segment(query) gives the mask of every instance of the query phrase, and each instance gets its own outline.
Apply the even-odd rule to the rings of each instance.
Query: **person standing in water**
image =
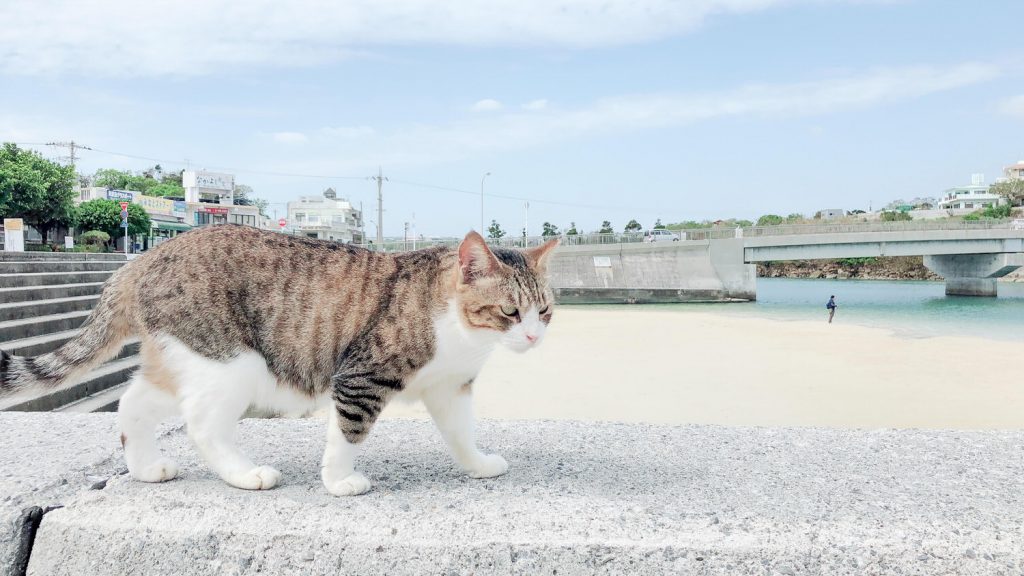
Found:
[[[835,301],[835,296],[831,295],[829,300],[826,305],[829,312],[828,321],[831,325],[837,305]]]

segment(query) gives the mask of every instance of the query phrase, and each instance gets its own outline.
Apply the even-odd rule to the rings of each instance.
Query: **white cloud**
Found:
[[[546,108],[549,102],[545,99],[536,99],[522,105],[522,108],[526,110],[542,110]]]
[[[1015,117],[1024,120],[1024,94],[1008,98],[999,103],[998,109],[1001,113]]]
[[[452,124],[432,126],[416,125],[386,133],[374,133],[361,140],[356,155],[345,155],[352,165],[376,165],[379,161],[389,165],[425,164],[461,158],[483,150],[524,149],[572,139],[653,128],[676,127],[728,117],[772,118],[821,115],[906,101],[991,80],[999,75],[999,69],[992,65],[969,63],[955,66],[885,69],[813,81],[784,84],[753,84],[722,92],[670,94],[644,94],[604,98],[577,109],[514,111],[472,116]],[[334,142],[333,146],[350,147],[351,142]],[[325,140],[323,144],[329,148],[333,144]]]
[[[304,133],[298,132],[277,132],[272,134],[272,139],[276,142],[286,144],[299,144],[307,142],[308,138]]]
[[[250,65],[308,66],[337,61],[382,46],[432,45],[555,46],[578,48],[642,43],[686,33],[713,15],[746,13],[798,2],[842,2],[838,0],[645,0],[614,2],[603,0],[453,0],[441,3],[430,0],[347,0],[343,2],[258,0],[211,0],[181,3],[175,0],[105,0],[99,3],[74,0],[7,0],[0,3],[0,72],[11,74],[73,73],[104,76],[198,75]]]
[[[500,110],[503,106],[499,101],[492,99],[483,99],[478,101],[473,105],[472,110],[477,112],[484,111],[495,111]]]

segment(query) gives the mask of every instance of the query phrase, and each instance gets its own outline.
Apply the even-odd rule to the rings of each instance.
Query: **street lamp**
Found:
[[[484,183],[487,176],[491,175],[491,172],[486,172],[483,176],[481,180],[480,191],[480,208],[481,212],[480,219],[480,233],[483,234],[485,229],[484,226]]]

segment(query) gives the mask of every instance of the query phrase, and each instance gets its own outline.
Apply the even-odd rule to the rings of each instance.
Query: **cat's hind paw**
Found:
[[[509,468],[507,461],[501,456],[497,454],[487,454],[481,456],[475,464],[467,470],[468,475],[474,478],[491,478],[505,474]]]
[[[354,472],[341,480],[325,480],[324,484],[329,493],[335,496],[352,496],[364,494],[370,490],[371,484],[369,480],[362,474],[358,472]]]

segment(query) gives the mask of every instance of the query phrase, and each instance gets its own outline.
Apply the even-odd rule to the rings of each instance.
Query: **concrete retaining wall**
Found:
[[[751,300],[755,298],[756,268],[752,265],[744,264],[742,239],[669,242],[662,243],[567,246],[558,248],[550,266],[551,282],[561,303],[625,303]]]
[[[327,494],[318,480],[324,423],[318,420],[246,420],[240,428],[240,444],[257,462],[274,465],[284,473],[283,485],[265,493],[229,488],[201,465],[183,432],[173,429],[163,442],[165,452],[182,467],[179,479],[160,485],[141,484],[125,477],[112,414],[69,418],[51,415],[0,414],[0,464],[8,474],[0,479],[7,498],[3,509],[18,515],[33,505],[46,512],[33,536],[28,573],[52,575],[187,574],[708,574],[712,575],[889,574],[1019,574],[1024,568],[1024,432],[858,431],[637,425],[534,421],[482,422],[479,437],[484,448],[504,454],[512,467],[505,477],[472,481],[454,467],[436,431],[426,421],[382,421],[369,438],[359,465],[376,485],[367,496],[338,499]],[[13,560],[8,548],[2,550],[5,567]],[[7,521],[0,543],[15,525]]]

